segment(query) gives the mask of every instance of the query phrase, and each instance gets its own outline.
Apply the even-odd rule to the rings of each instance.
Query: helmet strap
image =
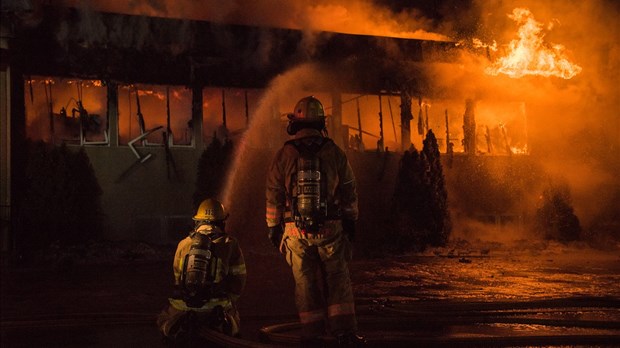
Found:
[[[286,129],[288,134],[290,135],[294,135],[298,131],[297,127],[294,126],[294,122],[290,121],[289,121]]]
[[[204,220],[197,220],[195,224],[195,226],[194,230],[196,231],[201,226],[205,225],[209,225],[214,226],[220,229],[221,229],[223,233],[225,230],[225,221],[223,220],[212,221]]]

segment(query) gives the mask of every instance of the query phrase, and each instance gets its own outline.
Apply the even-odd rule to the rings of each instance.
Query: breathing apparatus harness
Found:
[[[330,138],[314,136],[290,140],[285,143],[295,147],[299,154],[297,162],[297,170],[291,179],[295,183],[291,199],[291,211],[296,227],[303,231],[317,234],[327,218],[327,199],[326,178],[325,173],[321,171],[321,160],[318,155],[323,146],[327,143],[332,141]]]
[[[216,231],[207,234],[194,230],[189,234],[192,241],[189,252],[185,257],[181,277],[181,284],[183,295],[183,299],[188,307],[196,308],[200,308],[210,299],[218,296],[216,279],[219,260],[213,253],[213,248],[214,240],[224,235],[224,232]]]

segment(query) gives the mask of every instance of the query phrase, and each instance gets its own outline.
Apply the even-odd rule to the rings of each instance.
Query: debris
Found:
[[[472,262],[471,260],[464,257],[463,257],[459,259],[459,262],[462,263],[466,263],[468,264]]]

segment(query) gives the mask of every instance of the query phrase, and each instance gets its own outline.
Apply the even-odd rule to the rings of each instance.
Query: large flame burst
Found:
[[[582,68],[579,66],[570,62],[564,53],[565,47],[559,44],[549,44],[544,42],[543,24],[535,20],[533,15],[528,9],[522,8],[516,8],[508,17],[512,19],[520,25],[518,32],[518,39],[512,40],[508,46],[507,55],[499,59],[486,69],[486,73],[492,75],[505,74],[513,78],[519,78],[527,75],[554,76],[569,79],[575,76],[581,72]]]

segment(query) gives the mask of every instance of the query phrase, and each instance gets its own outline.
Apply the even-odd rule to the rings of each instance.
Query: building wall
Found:
[[[134,239],[157,243],[165,243],[177,240],[178,235],[187,233],[186,227],[181,231],[174,230],[181,222],[185,225],[192,220],[192,196],[195,188],[197,165],[203,149],[183,148],[170,148],[171,159],[167,161],[164,147],[139,147],[138,151],[143,155],[152,154],[152,158],[141,164],[128,147],[105,147],[87,146],[85,149],[89,157],[102,190],[102,205],[105,216],[105,236],[111,240]],[[172,160],[177,168],[175,173]]]

